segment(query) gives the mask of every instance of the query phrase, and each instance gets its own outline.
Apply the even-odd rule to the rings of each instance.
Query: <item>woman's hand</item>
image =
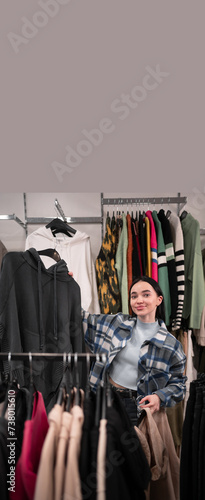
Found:
[[[72,276],[73,278],[73,272],[69,271],[68,270],[68,274]]]
[[[151,394],[153,395],[148,395],[144,397],[141,399],[139,404],[142,409],[146,408],[150,408],[150,410],[152,414],[156,412],[157,411],[159,411],[160,407],[160,399],[158,395],[156,394]],[[145,404],[146,401],[149,401],[149,403]]]

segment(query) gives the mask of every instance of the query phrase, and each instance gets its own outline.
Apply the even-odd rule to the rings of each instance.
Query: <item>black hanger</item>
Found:
[[[57,262],[61,260],[61,258],[59,254],[56,250],[51,248],[49,248],[42,250],[38,250],[39,255],[42,255],[47,256],[52,258]]]
[[[101,415],[101,419],[105,419],[106,418],[106,414],[107,396],[106,378],[105,366],[106,364],[106,357],[104,353],[102,356],[102,360],[104,364],[104,369],[102,379],[102,402]]]
[[[96,399],[95,416],[95,426],[97,427],[99,425],[101,410],[101,392],[102,390],[101,385],[102,384],[98,383],[96,394]]]
[[[1,416],[4,417],[8,406],[8,393],[10,389],[18,388],[17,383],[17,381],[13,380],[12,381],[11,364],[11,352],[9,352],[8,355],[9,371],[7,381],[7,389],[6,393],[3,407]]]
[[[186,218],[186,217],[188,213],[185,209],[180,216],[180,219],[181,221]]]
[[[72,373],[71,364],[71,359],[70,352],[68,355],[69,365],[68,367],[69,379],[67,391],[67,399],[66,406],[65,410],[68,412],[70,411],[72,403],[73,403],[73,396],[74,392],[73,383]]]
[[[109,378],[107,378],[107,383],[106,381],[107,387],[107,407],[111,407],[112,405],[112,386],[109,380]]]
[[[29,356],[30,374],[29,392],[29,399],[28,404],[27,415],[26,420],[31,420],[33,407],[33,393],[35,389],[34,388],[33,379],[32,362],[32,356],[31,352],[29,352]]]
[[[66,355],[64,352],[63,361],[63,376],[60,385],[57,400],[56,404],[60,405],[61,406],[63,402],[65,402],[67,392],[66,387]]]
[[[74,361],[75,379],[75,388],[76,388],[74,400],[74,405],[80,406],[80,398],[81,400],[80,391],[79,373],[78,368],[78,356],[76,352],[74,355]]]
[[[85,395],[85,399],[88,399],[90,394],[90,384],[89,380],[90,368],[90,357],[89,353],[87,353],[86,358],[86,382]]]
[[[171,211],[169,210],[167,210],[166,215],[166,216],[168,219],[171,214]]]
[[[76,230],[69,225],[67,225],[69,224],[65,221],[60,220],[62,219],[56,218],[46,225],[46,228],[50,228],[54,236],[58,233],[60,232],[65,234],[70,237],[71,237],[71,234],[75,234],[76,232]]]
[[[102,384],[98,383],[96,393],[95,411],[95,426],[98,426],[99,424],[100,419],[101,405],[101,385]],[[96,362],[99,362],[100,358],[98,352],[96,355]]]

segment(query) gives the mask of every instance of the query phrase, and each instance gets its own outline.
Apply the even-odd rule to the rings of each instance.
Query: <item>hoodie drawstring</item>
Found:
[[[55,266],[54,271],[54,339],[57,340],[58,340],[57,323],[57,298],[56,281],[56,275],[57,269]]]
[[[41,262],[39,258],[38,263],[38,290],[39,308],[39,314],[40,336],[40,350],[43,350],[43,319],[42,300],[42,292],[41,273]]]

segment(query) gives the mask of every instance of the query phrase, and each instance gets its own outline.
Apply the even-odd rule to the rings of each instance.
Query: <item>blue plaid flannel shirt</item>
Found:
[[[184,374],[186,359],[181,343],[171,334],[168,331],[165,324],[161,322],[159,329],[156,335],[148,341],[144,342],[141,347],[138,363],[138,369],[137,390],[139,394],[144,396],[149,394],[156,393],[160,398],[162,406],[170,407],[184,398],[186,391],[186,382],[187,378]],[[107,314],[90,314],[82,309],[82,319],[85,341],[92,353],[106,354],[107,358],[105,365],[102,361],[95,361],[91,367],[90,380],[91,389],[95,392],[98,384],[102,378],[104,369],[107,371],[114,358],[126,344],[131,337],[133,327],[137,319],[125,314],[119,313],[115,315]]]

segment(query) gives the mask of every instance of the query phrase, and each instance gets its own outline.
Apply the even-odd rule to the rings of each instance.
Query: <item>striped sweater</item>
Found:
[[[163,235],[165,246],[168,269],[169,282],[171,302],[171,317],[172,321],[176,316],[178,296],[177,283],[176,269],[174,249],[172,238],[171,230],[169,221],[167,218],[163,209],[161,209],[158,214],[158,217],[161,223]]]
[[[152,215],[154,222],[156,231],[157,239],[157,248],[158,270],[158,282],[161,289],[163,293],[164,298],[165,312],[165,322],[168,327],[170,324],[171,307],[170,290],[169,285],[168,270],[166,256],[165,247],[162,230],[160,221],[158,219],[156,210],[152,210]]]
[[[182,314],[184,301],[185,283],[185,278],[184,255],[184,242],[183,233],[180,220],[178,216],[171,212],[168,218],[170,225],[171,229],[174,248],[177,280],[178,300],[176,315],[173,320],[172,327],[173,330],[178,330],[181,326]]]

